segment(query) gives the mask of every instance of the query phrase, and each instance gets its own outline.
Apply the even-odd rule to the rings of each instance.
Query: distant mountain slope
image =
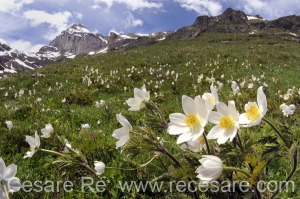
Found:
[[[76,56],[73,54],[59,51],[56,47],[46,46],[42,47],[36,54],[25,54],[25,53],[12,48],[5,44],[1,43],[0,44],[0,77],[4,77],[8,73],[14,73],[21,72],[34,69],[39,68],[52,63],[65,60],[69,58],[73,58]]]
[[[222,14],[213,17],[205,16],[201,16],[197,17],[192,25],[183,27],[177,30],[147,34],[127,33],[129,34],[119,34],[115,32],[110,32],[109,36],[105,36],[101,34],[96,34],[91,32],[82,24],[73,24],[50,42],[49,46],[42,47],[39,52],[35,54],[27,55],[17,50],[11,48],[5,44],[0,44],[0,76],[6,73],[15,73],[22,71],[30,70],[41,67],[54,62],[61,61],[75,57],[80,54],[83,56],[122,50],[128,49],[141,46],[150,45],[165,40],[169,40],[198,37],[207,32],[219,33],[246,34],[271,34],[298,42],[299,44],[300,38],[300,16],[293,15],[279,18],[275,20],[268,21],[263,19],[258,15],[254,16],[248,15],[241,11],[228,8]]]

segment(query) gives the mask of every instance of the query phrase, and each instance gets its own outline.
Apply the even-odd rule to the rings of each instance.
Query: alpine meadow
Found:
[[[202,33],[199,37],[164,41],[150,45],[90,56],[78,56],[74,59],[52,64],[33,70],[10,75],[0,80],[0,135],[0,160],[1,198],[28,199],[43,198],[56,199],[91,198],[142,198],[214,199],[218,198],[245,199],[300,198],[300,169],[299,165],[300,117],[299,107],[300,103],[300,62],[299,43],[274,33],[240,34],[211,33]],[[44,75],[39,77],[32,77],[36,72]]]

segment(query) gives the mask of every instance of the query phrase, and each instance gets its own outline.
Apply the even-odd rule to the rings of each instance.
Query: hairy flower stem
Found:
[[[237,133],[237,137],[238,141],[236,142],[239,147],[240,148],[243,153],[244,151],[244,150],[240,136],[238,131]]]
[[[1,184],[5,193],[7,199],[11,198],[9,196],[8,188],[7,190],[7,185],[6,185],[4,180],[1,180]]]
[[[179,167],[181,167],[181,165],[177,159],[166,149],[163,147],[158,147],[158,149],[157,150],[162,153],[166,155],[171,159],[173,160],[175,164]]]
[[[109,199],[113,199],[112,198],[111,194],[107,187],[105,183],[100,177],[101,176],[98,176],[95,172],[87,163],[84,163],[80,165],[89,171],[89,172],[93,174],[96,178],[102,182],[103,182],[104,187],[105,189],[106,195],[107,195]]]
[[[254,192],[257,199],[262,199],[262,198],[261,194],[257,188],[258,187],[253,186],[254,188]]]
[[[235,171],[240,172],[244,174],[248,177],[251,177],[251,174],[246,172],[246,171],[243,170],[239,168],[233,167],[231,167],[223,166],[223,169],[226,170]],[[261,199],[261,195],[258,189],[254,186],[253,189],[254,187],[254,191],[256,195],[256,197],[257,199]]]
[[[129,169],[123,168],[109,167],[105,167],[105,169],[109,169],[118,170],[131,171],[138,169],[136,168],[131,168]]]
[[[168,169],[167,168],[160,157],[158,157],[158,160],[161,164],[165,170],[167,173],[168,171]]]
[[[159,118],[162,122],[162,125],[159,125],[163,128],[168,124],[164,118],[161,112],[155,103],[150,100],[147,104],[146,102],[146,106],[152,113],[153,114],[159,117]],[[157,113],[153,110],[153,108],[156,109]]]
[[[239,168],[234,167],[230,167],[224,166],[223,167],[224,170],[228,170],[240,172],[244,174],[248,177],[252,177],[250,176],[252,175],[243,170]]]
[[[203,136],[206,144],[207,152],[210,156],[210,150],[207,138],[205,133],[203,133]]]
[[[163,147],[158,147],[157,150],[162,153],[166,155],[171,159],[173,160],[175,164],[179,167],[181,167],[181,165],[179,161],[166,149]],[[194,191],[193,194],[195,199],[199,199],[198,195],[197,195],[196,191]],[[188,183],[191,185],[192,190],[195,190],[196,190],[196,189],[193,183]],[[188,178],[189,182],[193,181],[192,180],[189,176]],[[188,186],[187,189],[188,190],[190,190]]]
[[[265,122],[269,124],[278,135],[283,141],[288,148],[292,147],[291,146],[291,145],[288,140],[286,140],[282,134],[270,121],[265,118],[262,118]]]
[[[292,170],[288,176],[283,183],[280,183],[280,186],[278,188],[273,194],[270,198],[271,199],[275,198],[275,197],[281,190],[292,177],[295,173],[298,165],[298,151],[299,145],[297,144],[294,149],[294,152],[292,158],[293,162],[293,166]]]
[[[39,150],[50,153],[61,156],[64,156],[64,154],[54,151],[50,150],[44,149],[39,148],[38,150]]]

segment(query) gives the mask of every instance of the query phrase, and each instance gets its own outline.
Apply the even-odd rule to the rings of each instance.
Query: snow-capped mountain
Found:
[[[300,37],[296,34],[300,32],[300,16],[295,15],[283,17],[270,21],[264,20],[258,15],[253,16],[247,15],[241,11],[228,8],[222,14],[213,17],[205,16],[199,16],[192,25],[183,27],[174,31],[161,32],[150,34],[145,34],[129,33],[127,34],[112,32],[107,36],[100,34],[91,32],[82,24],[73,24],[50,42],[49,46],[44,46],[35,54],[28,55],[17,50],[10,48],[7,44],[0,43],[0,77],[8,73],[16,73],[19,71],[25,71],[30,70],[44,66],[54,62],[62,61],[73,58],[80,54],[80,56],[91,55],[129,49],[135,47],[150,45],[163,40],[170,40],[186,38],[192,38],[200,36],[204,33],[214,32],[219,33],[226,33],[259,34],[257,33],[272,34],[275,32],[277,36],[286,38],[300,43]]]
[[[93,51],[98,51],[106,47],[108,42],[108,37],[106,37],[100,34],[96,34],[92,33],[85,27],[81,24],[74,24],[64,31],[53,40],[51,41],[49,45],[52,46],[56,47],[61,50],[67,52],[73,53],[76,54],[83,53],[87,53]]]
[[[121,34],[114,32],[110,32],[109,36],[105,36],[101,34],[92,33],[82,24],[73,24],[59,35],[48,45],[56,47],[61,50],[66,52],[70,52],[76,54],[83,53],[88,54],[95,54],[101,52],[113,51],[117,49],[128,47],[135,44],[140,42],[142,40],[147,43],[152,43],[158,40],[162,40],[167,37],[165,36],[173,31],[167,32],[148,34],[139,34],[133,33],[125,34]]]
[[[16,49],[14,49],[3,43],[0,43],[0,79],[9,73],[16,73],[34,69],[39,68],[44,66],[58,61],[62,61],[68,59],[76,57],[73,53],[62,52],[55,47],[47,46],[42,47],[36,54],[27,54]]]

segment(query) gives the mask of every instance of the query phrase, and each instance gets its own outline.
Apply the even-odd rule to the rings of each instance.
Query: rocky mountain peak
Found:
[[[243,12],[239,10],[235,10],[231,8],[226,9],[221,15],[220,15],[224,21],[226,21],[236,24],[245,23],[247,20],[247,15]]]
[[[70,34],[79,33],[90,33],[90,32],[83,24],[79,23],[80,24],[73,24],[68,28],[64,31],[67,32]]]
[[[83,24],[73,24],[53,40],[51,41],[49,45],[55,47],[59,50],[76,54],[83,53],[88,53],[93,51],[97,51],[103,48],[105,48],[108,42],[105,36],[98,34],[91,33]]]

